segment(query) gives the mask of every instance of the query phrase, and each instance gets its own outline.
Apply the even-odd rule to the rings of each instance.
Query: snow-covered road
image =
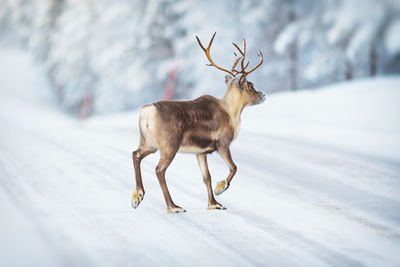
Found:
[[[229,189],[216,199],[229,209],[225,211],[207,210],[207,193],[194,155],[178,154],[167,172],[167,180],[174,202],[189,211],[183,214],[167,214],[161,190],[154,172],[159,154],[151,155],[141,163],[146,196],[137,210],[131,208],[130,201],[134,180],[131,152],[136,149],[138,142],[137,116],[135,112],[109,116],[95,117],[86,121],[77,121],[58,111],[48,86],[26,55],[14,50],[0,52],[0,266],[235,266],[400,266],[400,124],[397,118],[400,113],[400,78],[383,78],[333,86],[315,91],[282,94],[271,97],[261,106],[252,107],[244,111],[242,129],[232,147],[232,155],[238,167],[238,172]],[[228,169],[216,153],[208,157],[213,183],[226,177]]]

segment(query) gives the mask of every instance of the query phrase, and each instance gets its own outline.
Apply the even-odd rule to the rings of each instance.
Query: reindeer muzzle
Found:
[[[258,104],[260,104],[264,102],[265,101],[265,97],[266,97],[265,93],[264,93],[260,91],[258,91],[260,101],[259,99]]]

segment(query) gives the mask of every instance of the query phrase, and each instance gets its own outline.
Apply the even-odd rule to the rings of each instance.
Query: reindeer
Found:
[[[247,80],[248,75],[263,64],[263,55],[259,49],[260,62],[252,69],[246,72],[249,62],[245,65],[246,47],[246,41],[243,39],[243,51],[237,44],[233,43],[241,55],[234,54],[236,58],[230,71],[215,64],[210,55],[210,49],[216,34],[215,32],[206,49],[197,36],[195,37],[210,63],[208,65],[230,74],[225,76],[225,81],[227,88],[223,96],[219,99],[209,95],[205,95],[190,101],[162,101],[151,104],[145,105],[140,109],[139,125],[140,129],[140,141],[139,148],[132,153],[136,182],[136,189],[133,194],[131,205],[135,210],[143,199],[145,192],[143,187],[140,166],[142,159],[158,150],[160,151],[160,159],[155,171],[165,199],[168,213],[178,213],[186,211],[174,203],[170,195],[165,178],[165,172],[178,152],[195,153],[208,193],[208,209],[227,209],[217,202],[213,194],[211,179],[207,162],[207,154],[218,151],[230,169],[228,177],[224,180],[218,182],[214,191],[217,196],[229,188],[231,181],[237,170],[236,166],[232,159],[229,146],[238,134],[241,113],[245,106],[263,103],[265,96],[261,91],[256,91],[252,83]],[[235,69],[240,60],[241,71]]]

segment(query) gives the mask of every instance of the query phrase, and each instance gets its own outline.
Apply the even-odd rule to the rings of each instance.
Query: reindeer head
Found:
[[[249,105],[254,105],[263,103],[265,100],[265,95],[263,92],[259,91],[256,90],[252,82],[248,81],[247,82],[247,78],[245,74],[244,74],[239,77],[233,77],[229,75],[225,75],[225,82],[227,85],[227,90],[230,91],[236,91],[233,93],[239,95],[244,105],[244,106]]]
[[[247,75],[249,74],[262,65],[263,61],[263,55],[260,49],[258,55],[261,59],[259,64],[249,71],[245,71],[249,64],[249,60],[245,65],[246,47],[246,42],[244,38],[243,43],[243,51],[236,43],[231,43],[236,47],[240,53],[239,57],[234,51],[235,61],[230,71],[219,66],[215,64],[211,58],[210,53],[210,49],[214,39],[216,33],[214,33],[207,48],[204,47],[198,37],[196,35],[196,38],[200,46],[205,53],[210,63],[208,66],[213,66],[218,69],[222,71],[226,72],[230,74],[225,76],[225,82],[227,85],[227,91],[230,91],[234,94],[239,96],[245,105],[253,105],[262,103],[265,99],[265,94],[260,91],[255,90],[253,83],[247,80]],[[240,60],[241,71],[235,70]],[[242,74],[240,78],[236,77],[238,74]]]

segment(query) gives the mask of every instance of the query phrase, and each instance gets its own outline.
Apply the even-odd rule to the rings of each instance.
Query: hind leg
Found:
[[[165,176],[166,169],[168,168],[171,163],[177,152],[178,148],[174,149],[160,150],[160,160],[156,168],[156,174],[160,184],[164,197],[165,201],[167,205],[167,212],[170,213],[177,213],[183,212],[187,211],[177,205],[176,206],[171,197],[166,183]]]
[[[143,199],[144,195],[144,190],[142,180],[140,165],[141,164],[141,160],[152,153],[153,153],[157,150],[153,149],[150,149],[143,146],[140,146],[138,150],[137,150],[132,153],[132,157],[135,171],[136,185],[136,190],[133,192],[132,199],[131,203],[132,207],[136,209],[140,203]]]

